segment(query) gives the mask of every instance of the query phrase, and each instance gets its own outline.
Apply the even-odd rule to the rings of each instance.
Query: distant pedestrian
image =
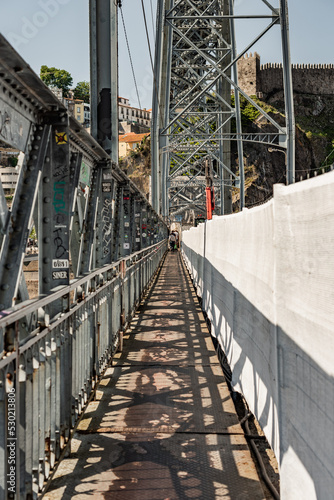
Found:
[[[176,243],[176,237],[174,233],[172,232],[169,237],[169,243],[171,252],[172,251],[174,251]]]

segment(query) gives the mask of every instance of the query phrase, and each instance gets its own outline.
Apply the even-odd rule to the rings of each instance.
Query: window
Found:
[[[79,107],[77,107],[77,113],[80,114],[81,110],[81,108]]]

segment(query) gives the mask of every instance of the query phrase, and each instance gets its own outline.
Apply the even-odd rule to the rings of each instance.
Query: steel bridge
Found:
[[[333,296],[329,266],[334,208],[330,202],[315,211],[311,207],[331,198],[329,186],[334,186],[333,173],[327,173],[328,185],[320,177],[294,186],[294,124],[287,1],[260,0],[264,13],[244,14],[242,4],[229,0],[158,0],[152,124],[152,205],[118,166],[117,55],[117,1],[90,0],[91,135],[84,129],[1,35],[0,40],[0,140],[25,155],[10,208],[0,183],[0,499],[65,498],[117,498],[121,499],[218,498],[280,498],[273,484],[261,482],[248,445],[258,454],[255,442],[268,440],[278,460],[282,478],[281,499],[295,500],[294,479],[303,490],[302,498],[328,498],[332,491],[333,424],[327,394],[333,392],[333,378],[328,354],[334,347],[323,318],[332,321],[326,299],[317,297],[322,286]],[[238,86],[237,61],[270,30],[280,28],[285,96],[285,123],[278,123]],[[243,145],[244,141],[274,146],[285,153],[288,186],[276,186],[273,200],[256,211],[244,211]],[[168,252],[168,224],[182,214],[184,220],[206,210],[205,186],[216,193],[216,215],[232,214],[232,190],[240,190],[240,214],[209,221],[180,235],[181,251]],[[29,296],[24,270],[28,238],[33,227],[38,238],[38,297]],[[268,132],[250,134],[242,131],[239,96],[249,101],[268,121]],[[269,23],[248,46],[237,51],[234,21],[256,19],[265,19]],[[246,412],[240,422],[231,398],[230,388],[243,395]],[[316,320],[321,353],[308,344]],[[231,141],[237,141],[238,165],[231,164]],[[247,426],[252,411],[263,430]],[[322,242],[316,259],[312,242]],[[314,387],[314,377],[323,390]]]

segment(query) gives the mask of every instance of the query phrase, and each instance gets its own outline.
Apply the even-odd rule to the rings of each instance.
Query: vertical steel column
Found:
[[[113,202],[114,186],[116,181],[112,178],[110,165],[106,164],[102,171],[103,180],[102,181],[101,204],[100,222],[101,228],[100,234],[101,242],[101,252],[99,262],[99,267],[112,262],[112,249],[113,227]]]
[[[70,196],[71,217],[70,222],[70,249],[71,269],[75,276],[77,271],[80,247],[80,235],[82,228],[82,221],[83,217],[81,217],[81,225],[79,213],[82,215],[82,194],[79,189],[78,190],[82,160],[82,153],[72,153],[70,163],[70,172],[71,182],[73,187]]]
[[[78,269],[77,274],[80,275],[87,273],[93,269],[95,265],[95,251],[96,223],[98,208],[98,204],[99,200],[98,196],[101,188],[102,178],[102,168],[100,164],[97,164],[93,169],[91,176],[90,189],[89,193],[88,204],[83,232],[81,240]]]
[[[287,0],[280,0],[280,10],[281,32],[282,45],[283,65],[283,75],[285,99],[285,108],[287,131],[287,137],[286,176],[286,183],[291,184],[295,182],[295,124],[294,111],[293,96],[292,73],[290,53],[289,32],[288,9]]]
[[[148,246],[147,241],[147,230],[148,230],[147,226],[148,220],[147,205],[145,204],[142,209],[142,213],[141,222],[142,222],[141,227],[141,243],[142,249],[146,248]]]
[[[113,260],[116,261],[120,258],[121,254],[120,247],[120,243],[123,239],[123,235],[121,233],[123,230],[123,226],[122,222],[123,216],[123,208],[122,210],[123,204],[123,188],[121,183],[117,183],[115,199],[115,207],[113,219],[114,223],[114,236],[112,241],[113,243]]]
[[[239,165],[240,187],[240,210],[244,209],[245,203],[245,189],[244,182],[245,184],[244,163],[243,152],[242,131],[240,101],[239,91],[236,87],[234,92],[235,98],[236,127],[238,136],[237,143]],[[235,60],[237,56],[235,29],[234,19],[231,17],[230,24],[231,41],[232,49],[232,59]],[[238,87],[238,74],[237,63],[235,63],[232,69],[234,82]],[[229,0],[230,11],[230,15],[233,16],[234,14],[234,0]]]
[[[163,29],[164,7],[164,0],[158,0],[157,5],[157,24],[155,48],[155,59],[153,79],[152,115],[151,122],[151,194],[151,202],[154,209],[159,212],[160,203],[159,202],[160,198],[161,182],[159,154],[159,132],[161,115],[160,114],[160,92],[162,63],[162,47]]]
[[[118,163],[118,64],[117,41],[117,4],[116,0],[90,0],[90,47],[91,81],[91,131],[92,135],[100,144],[111,157],[114,162]]]
[[[227,169],[231,170],[231,141],[228,139],[220,139],[219,146],[221,166],[220,170],[221,188],[221,214],[228,214],[232,213],[232,177]],[[218,121],[218,128],[222,129],[223,134],[230,134],[231,130],[231,121],[226,119],[231,99],[231,84],[221,75],[217,86],[221,96],[228,105],[223,103],[220,104],[220,111]],[[228,17],[222,22],[222,33],[224,41],[231,47],[231,40],[230,25]],[[231,63],[231,49],[225,49],[228,55],[224,59],[220,66],[225,75],[224,68],[226,65]],[[227,16],[230,14],[229,5],[229,0],[223,0],[222,7],[223,11],[222,14]],[[231,75],[231,68],[225,73],[229,78]],[[219,43],[221,48],[223,48],[221,40]]]
[[[43,169],[39,195],[38,227],[39,241],[39,294],[47,294],[55,287],[69,284],[69,238],[70,220],[72,208],[70,204],[70,191],[71,187],[70,176],[69,139],[68,116],[64,113],[54,113],[47,117],[48,123],[52,126],[48,154]],[[61,304],[59,302],[59,310],[54,309],[51,313],[55,314],[61,310]]]
[[[135,223],[134,240],[134,251],[138,252],[139,251],[141,250],[141,218],[142,214],[141,212],[142,202],[140,198],[136,198],[134,204],[134,219]]]
[[[163,65],[165,84],[162,89],[166,94],[161,96],[164,101],[164,108],[163,127],[168,123],[170,102],[171,82],[172,51],[172,44],[173,36],[171,27],[165,23],[164,30],[164,44],[169,48],[164,53]],[[162,188],[161,199],[162,209],[161,214],[166,217],[169,215],[169,203],[167,185],[169,174],[170,155],[169,148],[169,136],[162,136],[160,140],[161,148],[160,153],[162,166],[161,167],[162,183],[161,181]],[[166,0],[166,10],[172,8],[174,4],[174,0]]]

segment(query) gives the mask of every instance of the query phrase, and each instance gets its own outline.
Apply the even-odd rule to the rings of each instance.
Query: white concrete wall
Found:
[[[334,483],[334,289],[334,173],[333,172],[287,187],[280,185],[275,186],[274,199],[260,207],[237,214],[216,218],[182,234],[184,257],[212,325],[212,331],[220,343],[232,370],[232,384],[235,390],[243,393],[252,411],[259,421],[278,458],[281,476],[281,499],[333,499]]]

